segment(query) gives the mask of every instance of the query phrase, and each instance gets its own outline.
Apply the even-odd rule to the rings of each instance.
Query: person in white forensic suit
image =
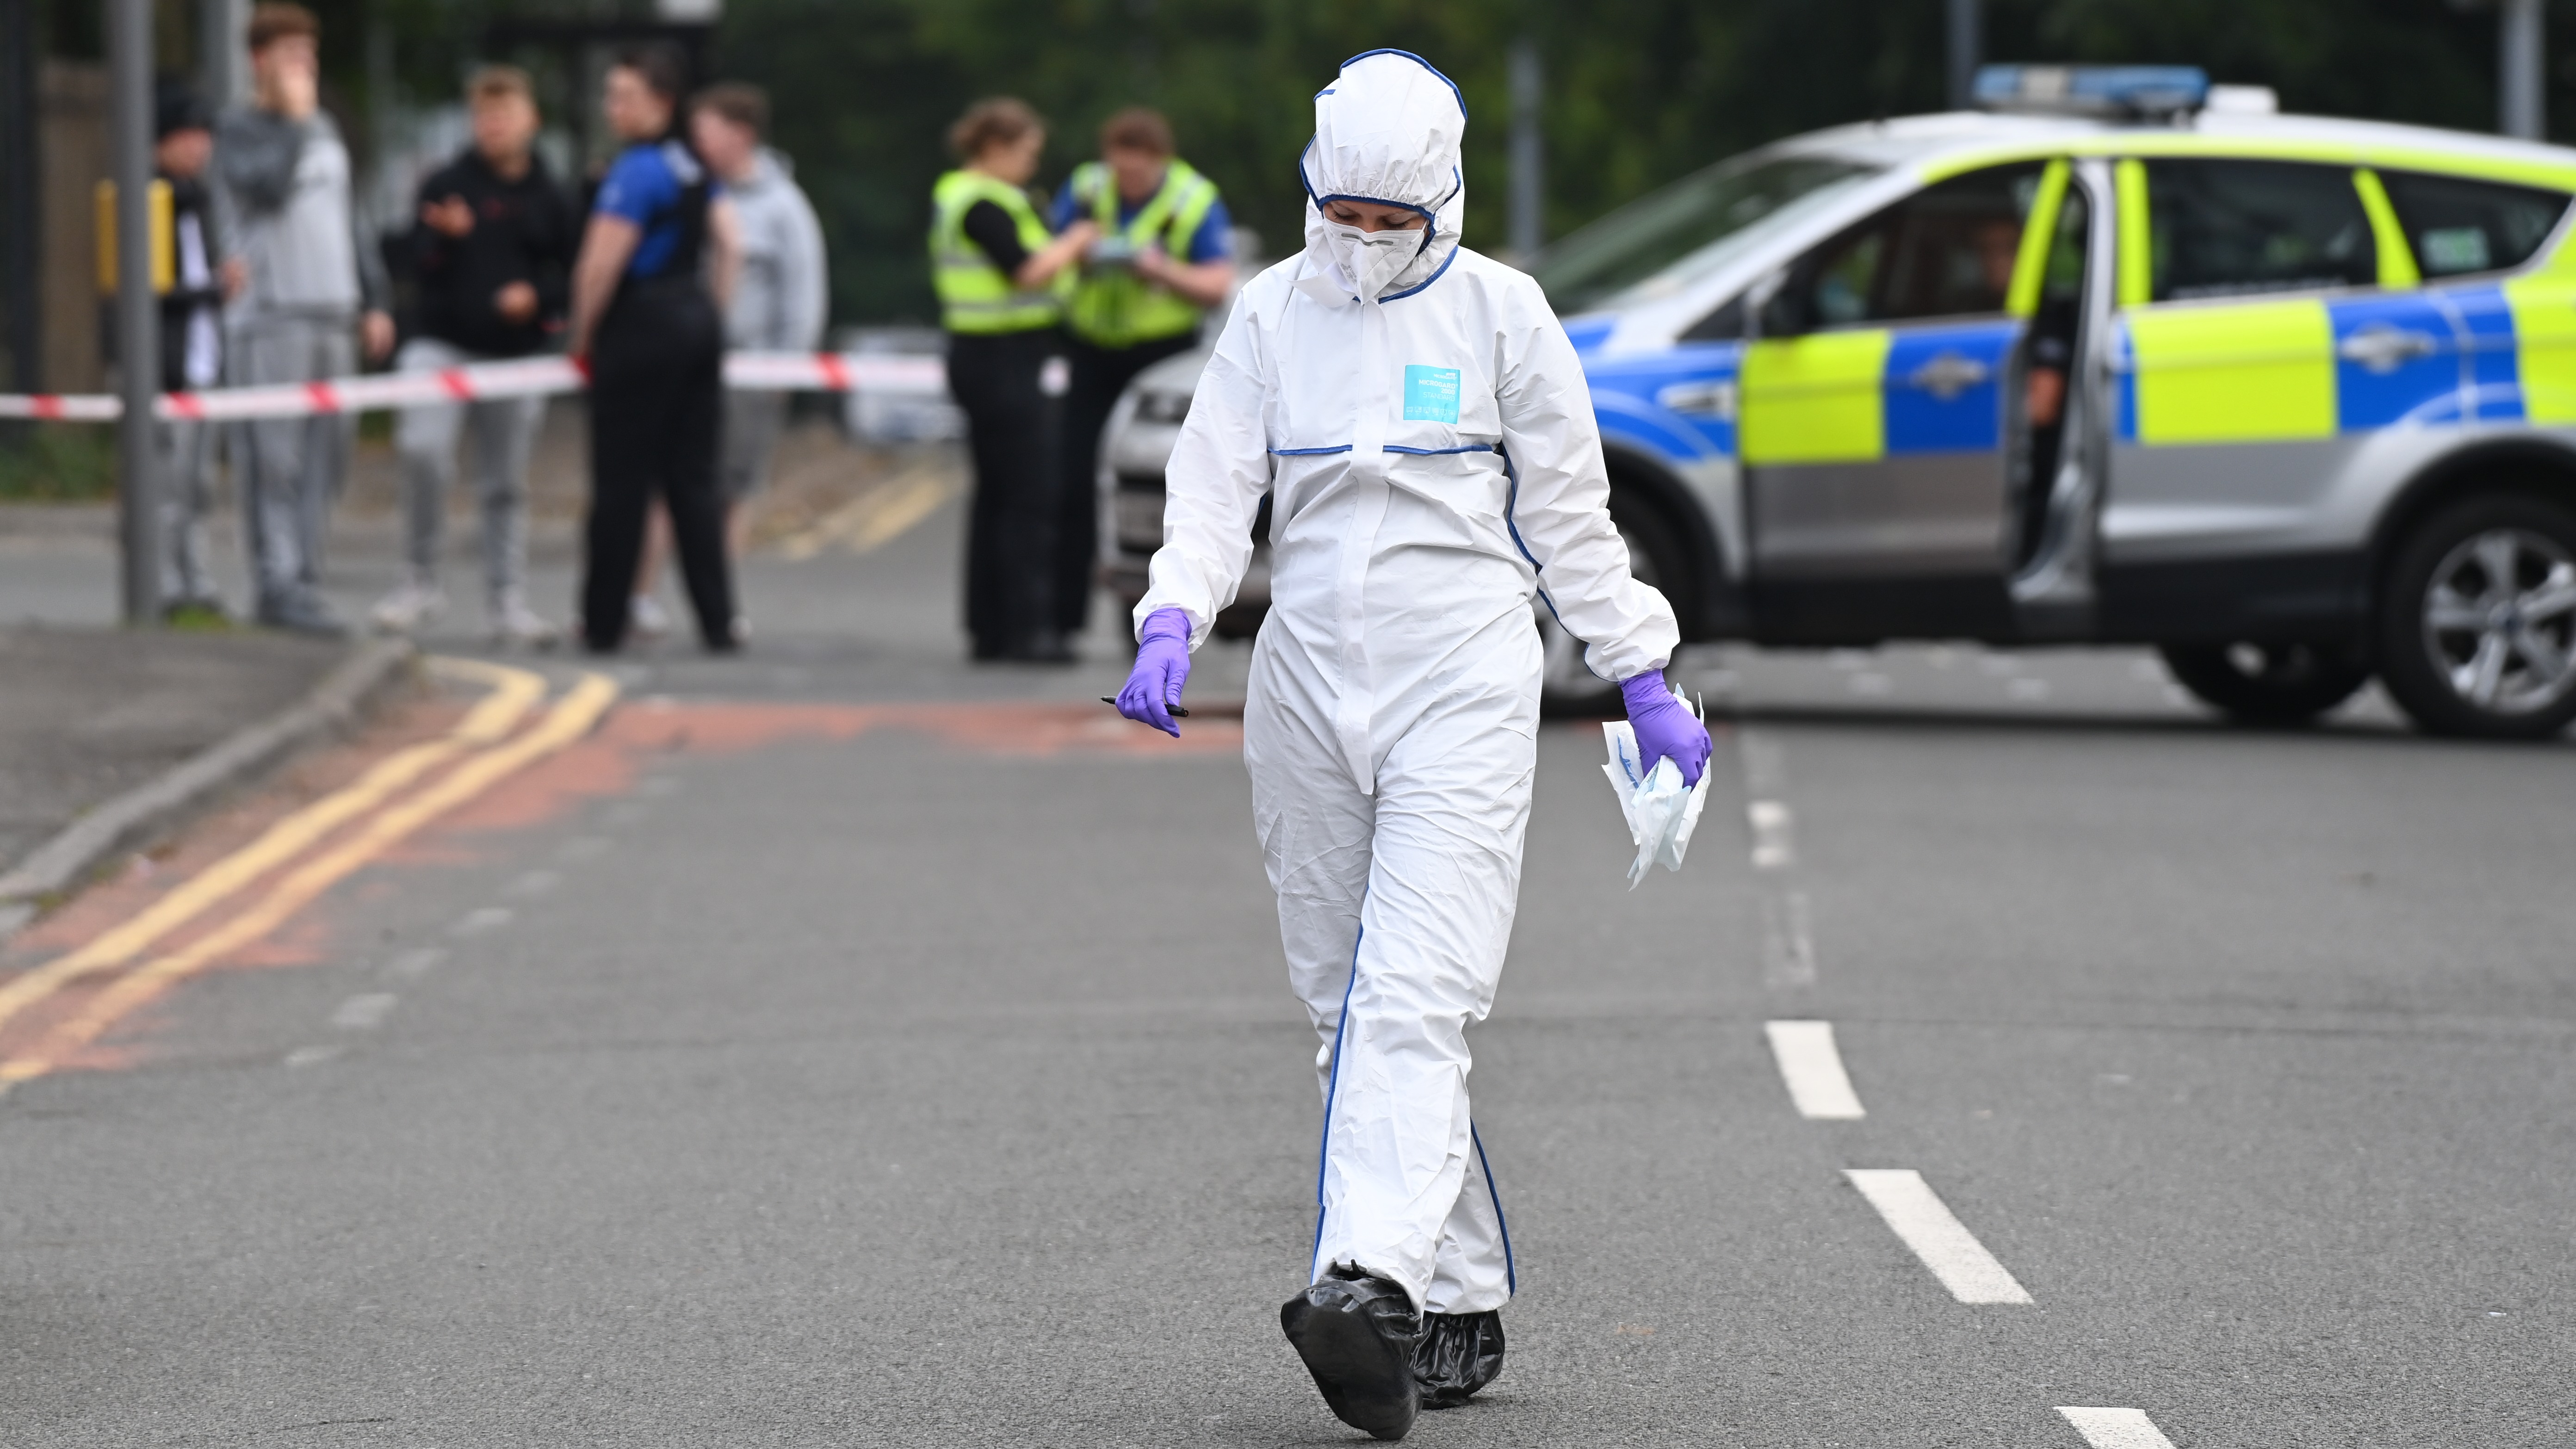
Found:
[[[1315,99],[1316,135],[1299,164],[1309,197],[1305,248],[1245,286],[1217,345],[1168,468],[1164,539],[1136,614],[1141,644],[1120,710],[1168,732],[1193,650],[1236,594],[1262,495],[1273,495],[1273,602],[1254,648],[1245,713],[1245,756],[1292,982],[1316,1031],[1325,1119],[1310,1286],[1282,1309],[1283,1326],[1336,1416],[1383,1439],[1401,1438],[1419,1410],[1465,1403],[1501,1366],[1500,1308],[1517,1288],[1501,1201],[1469,1112],[1467,1028],[1491,1010],[1512,924],[1534,771],[1542,655],[1532,607],[1540,599],[1586,647],[1589,667],[1626,687],[1650,768],[1666,753],[1696,780],[1708,737],[1661,680],[1679,636],[1668,602],[1636,578],[1607,510],[1607,477],[1589,392],[1575,350],[1532,279],[1461,246],[1463,101],[1455,85],[1418,55],[1377,50],[1352,59]]]

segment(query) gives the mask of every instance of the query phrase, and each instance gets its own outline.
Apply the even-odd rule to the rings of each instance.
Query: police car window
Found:
[[[2151,298],[2158,301],[2259,294],[2375,283],[2377,276],[2376,250],[2370,225],[2348,169],[2323,165],[2243,160],[2150,160],[2145,163],[2152,237]]]
[[[2380,178],[2424,275],[2435,277],[2513,268],[2530,259],[2555,228],[2569,201],[2563,193],[2519,186],[2425,174],[2381,171]]]
[[[1530,267],[1560,315],[1677,293],[1724,265],[1771,232],[1832,203],[1833,197],[1880,174],[1877,166],[1832,157],[1792,156],[1756,162],[1730,161],[1651,193],[1549,246]]]
[[[2024,218],[2036,194],[2042,165],[2031,163],[1973,172],[1927,188],[1823,246],[1796,272],[1794,308],[1803,327],[1826,328],[1911,319],[2001,313],[2019,250]]]

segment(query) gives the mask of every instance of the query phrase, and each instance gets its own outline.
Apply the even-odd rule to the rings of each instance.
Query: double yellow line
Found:
[[[126,968],[183,925],[227,902],[353,820],[361,823],[343,840],[276,880],[255,902],[187,946],[131,967],[32,1046],[0,1062],[0,1091],[52,1071],[119,1020],[188,976],[266,936],[337,882],[360,869],[439,816],[470,800],[503,778],[586,735],[614,701],[619,689],[603,675],[585,674],[533,727],[512,733],[546,692],[545,681],[533,672],[468,660],[436,659],[431,666],[437,673],[487,686],[490,692],[444,737],[406,747],[374,765],[355,781],[273,823],[262,835],[214,863],[130,919],[64,956],[0,985],[0,1027],[84,977]],[[462,755],[455,768],[407,797],[401,792]]]

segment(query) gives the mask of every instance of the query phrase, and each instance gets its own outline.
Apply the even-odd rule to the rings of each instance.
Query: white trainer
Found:
[[[670,616],[655,598],[649,595],[636,595],[631,599],[629,625],[638,636],[649,640],[662,638],[668,635],[672,626]]]
[[[493,604],[490,615],[492,641],[503,646],[542,649],[551,648],[562,639],[562,629],[530,608],[522,597],[512,594],[504,596]]]
[[[434,583],[415,580],[395,589],[379,600],[371,609],[370,618],[376,629],[389,634],[409,634],[436,620],[445,610],[447,601],[443,591]]]

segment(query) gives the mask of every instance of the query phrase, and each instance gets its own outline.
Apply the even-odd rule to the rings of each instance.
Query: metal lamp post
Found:
[[[1983,47],[1980,0],[1947,0],[1948,98],[1952,110],[1967,110],[1974,104],[1974,82]]]
[[[156,624],[160,613],[159,489],[156,480],[157,428],[154,410],[160,372],[157,298],[154,291],[149,196],[153,167],[153,18],[150,0],[110,0],[116,255],[115,329],[123,410],[119,428],[119,497],[123,615],[128,625]]]
[[[2544,0],[2500,0],[2499,31],[2499,128],[2505,135],[2536,141],[2545,138],[2543,10]]]
[[[1508,240],[1516,262],[1526,267],[1544,243],[1544,156],[1541,123],[1543,76],[1541,56],[1536,41],[1524,37],[1510,51],[1509,72],[1512,113],[1510,140],[1510,191],[1508,201]]]

